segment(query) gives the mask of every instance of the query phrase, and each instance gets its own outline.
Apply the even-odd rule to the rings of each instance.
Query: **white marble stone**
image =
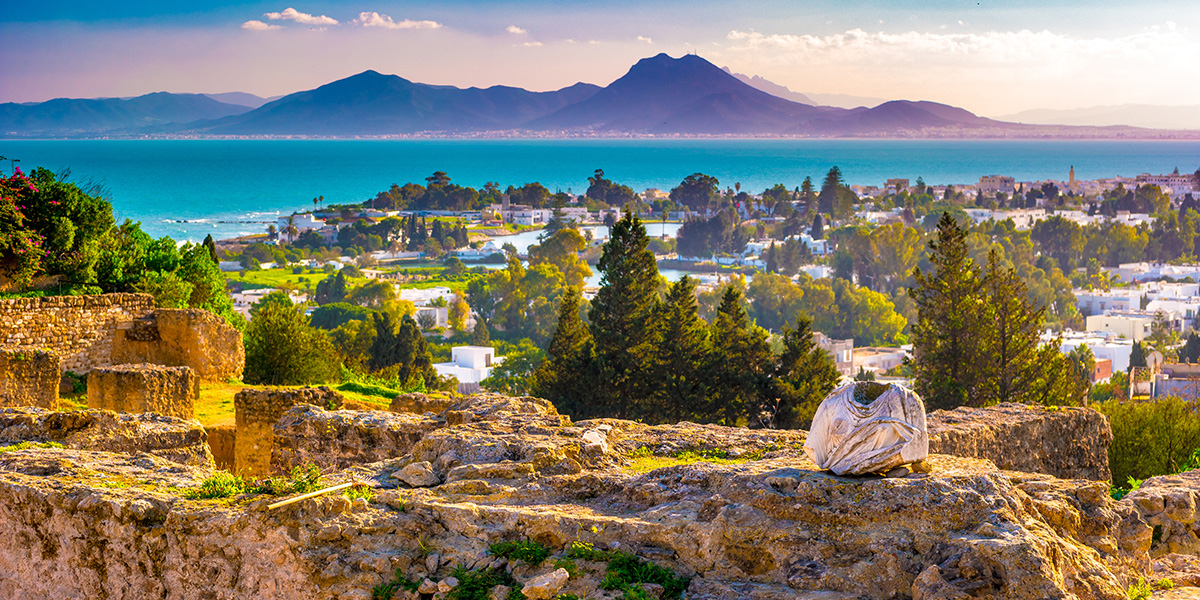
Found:
[[[920,398],[912,391],[894,384],[884,385],[871,382],[851,382],[836,388],[818,407],[805,444],[805,451],[819,467],[833,471],[836,475],[861,475],[887,472],[899,466],[925,459],[928,454],[928,438],[924,405]],[[855,399],[855,386],[862,386],[863,403]],[[872,389],[883,391],[877,397],[870,399]]]

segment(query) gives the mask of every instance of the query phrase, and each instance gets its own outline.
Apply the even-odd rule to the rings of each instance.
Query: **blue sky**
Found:
[[[568,0],[521,2],[417,1],[283,2],[8,2],[0,13],[0,101],[40,101],[55,97],[128,96],[162,90],[184,92],[244,91],[266,96],[307,89],[369,68],[418,81],[461,86],[507,84],[542,90],[566,86],[580,80],[603,85],[622,75],[636,59],[663,52],[677,56],[692,50],[720,66],[765,77],[797,91],[946,102],[989,116],[1033,108],[1067,108],[1121,103],[1200,104],[1200,1],[1121,2],[892,0],[888,1],[738,1],[712,2]]]

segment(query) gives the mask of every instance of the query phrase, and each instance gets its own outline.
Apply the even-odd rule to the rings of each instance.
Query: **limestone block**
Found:
[[[887,385],[870,382],[851,382],[836,389],[818,406],[804,450],[818,466],[840,475],[860,475],[887,472],[901,465],[922,460],[928,455],[928,442],[923,402],[914,392],[894,384]]]
[[[131,414],[97,410],[51,411],[37,408],[2,408],[0,412],[0,445],[24,442],[57,442],[74,449],[134,454],[148,453],[181,464],[211,468],[214,460],[206,444],[206,431],[195,421],[153,414]]]
[[[339,393],[325,386],[315,388],[290,389],[286,388],[254,389],[249,388],[241,390],[234,396],[236,432],[234,455],[235,471],[242,475],[259,477],[271,474],[271,464],[274,445],[274,426],[287,411],[297,404],[310,404],[332,409],[343,407],[344,399]]]
[[[570,575],[566,569],[560,568],[552,572],[534,578],[522,588],[522,593],[531,600],[547,600],[553,598],[568,580]]]
[[[427,487],[439,484],[440,480],[437,475],[433,472],[432,465],[426,461],[420,461],[408,465],[392,474],[392,478],[400,480],[412,487]]]
[[[1189,471],[1183,473],[1153,477],[1144,481],[1139,488],[1129,493],[1121,502],[1132,507],[1154,530],[1150,552],[1153,557],[1173,553],[1195,555],[1200,555],[1200,532],[1194,524],[1200,519],[1200,512],[1196,509],[1200,501],[1200,471]]]
[[[295,466],[310,462],[316,463],[324,468],[344,468],[351,465],[402,457],[429,432],[444,425],[444,421],[431,415],[422,415],[376,411],[339,410],[329,411],[312,404],[302,403],[292,407],[278,419],[273,428],[272,468],[285,472]]]
[[[240,332],[215,314],[199,309],[157,309],[142,318],[130,323],[113,338],[112,359],[114,363],[138,363],[145,362],[170,366],[190,366],[202,381],[223,381],[230,378],[241,379],[245,356]]]
[[[962,407],[947,411],[940,410],[930,413],[927,420],[930,452],[988,459],[1002,469],[1047,474],[1062,478],[1081,478],[1107,482],[1111,477],[1108,460],[1108,450],[1113,438],[1107,418],[1094,409],[1077,407],[1047,407],[1005,403],[985,408]]]
[[[419,393],[400,394],[392,400],[388,410],[392,412],[422,414],[429,412],[440,413],[451,407],[456,401],[451,398],[432,397]]]
[[[48,350],[29,350],[8,347],[0,349],[0,407],[33,406],[51,409],[59,408],[60,357],[56,352]]]
[[[154,413],[188,419],[194,418],[194,404],[199,395],[199,380],[190,367],[168,367],[144,363],[95,368],[88,374],[88,408],[104,409],[124,413]]]

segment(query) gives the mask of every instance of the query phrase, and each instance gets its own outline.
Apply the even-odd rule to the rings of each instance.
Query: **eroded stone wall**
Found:
[[[113,365],[112,349],[118,326],[145,316],[154,310],[153,297],[143,294],[106,294],[91,296],[62,296],[35,298],[0,299],[0,345],[26,350],[47,349],[56,352],[61,358],[61,369],[85,373],[96,367]]]
[[[55,410],[59,405],[59,389],[61,368],[59,355],[53,351],[11,348],[0,348],[0,407],[34,406]]]
[[[939,410],[928,414],[929,452],[988,459],[1002,469],[1047,474],[1063,478],[1079,478],[1106,482],[1112,478],[1108,462],[1108,451],[1113,439],[1107,418],[1094,409],[1074,407],[1050,407],[1005,403],[987,408],[962,407],[949,411]]]
[[[274,427],[274,441],[272,464],[276,471],[285,471],[310,461],[325,469],[342,468],[355,464],[369,463],[405,455],[430,432],[445,425],[445,419],[431,415],[399,414],[382,411],[327,410],[310,404],[299,404],[287,411]]]
[[[202,381],[223,381],[230,378],[241,379],[245,359],[241,333],[215,314],[199,309],[156,309],[115,335],[112,351],[113,363],[150,363],[171,366],[189,366]]]
[[[152,414],[122,414],[100,410],[47,411],[41,408],[0,408],[0,446],[22,442],[56,442],[73,449],[114,452],[137,455],[147,453],[180,464],[209,468],[213,467],[213,459],[208,449],[206,431],[195,421]]]
[[[342,408],[345,399],[338,393],[327,387],[288,389],[243,389],[234,396],[236,432],[234,455],[235,472],[244,476],[259,477],[271,474],[271,462],[275,425],[286,412],[297,404],[306,403],[330,409]]]
[[[153,413],[187,419],[194,419],[194,405],[199,395],[199,380],[190,367],[172,367],[144,363],[140,364],[127,364],[95,368],[88,374],[87,383],[89,408],[109,410],[124,413]]]

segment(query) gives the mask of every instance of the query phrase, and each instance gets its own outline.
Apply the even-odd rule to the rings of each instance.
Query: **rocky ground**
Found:
[[[1178,599],[1200,581],[1200,561],[1191,540],[1198,480],[1146,481],[1143,494],[1117,502],[1109,498],[1107,482],[1001,470],[987,459],[934,455],[914,472],[898,477],[839,477],[817,470],[801,450],[805,434],[682,424],[659,427],[609,419],[573,423],[541,399],[486,396],[463,401],[438,414],[401,416],[294,406],[276,427],[276,466],[285,467],[326,456],[325,483],[356,482],[369,486],[371,493],[331,494],[272,509],[273,496],[252,493],[205,501],[188,498],[213,471],[148,455],[37,447],[0,453],[0,598],[429,598],[461,599],[526,598],[883,599],[1046,598],[1125,599],[1129,584],[1168,578],[1181,586],[1165,592]],[[549,550],[547,558],[505,551],[498,541]]]

